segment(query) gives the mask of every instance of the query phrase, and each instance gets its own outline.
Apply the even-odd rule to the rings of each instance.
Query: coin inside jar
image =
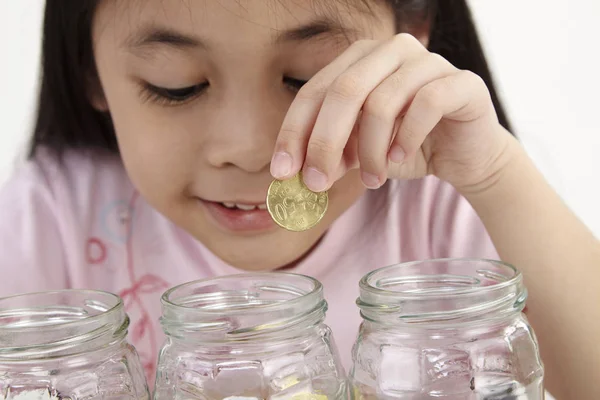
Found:
[[[313,227],[323,218],[328,206],[328,195],[326,191],[318,193],[312,191],[304,184],[301,172],[291,179],[285,180],[274,180],[269,187],[266,202],[268,211],[274,221],[281,227],[290,231],[298,232],[307,230]]]

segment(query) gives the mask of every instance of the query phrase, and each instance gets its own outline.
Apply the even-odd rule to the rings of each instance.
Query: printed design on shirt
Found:
[[[147,339],[151,350],[149,355],[138,349],[138,353],[147,376],[149,380],[154,379],[155,367],[158,356],[158,352],[156,335],[153,329],[149,314],[142,301],[141,295],[146,294],[160,294],[169,287],[169,284],[160,278],[152,274],[147,274],[133,282],[132,286],[123,290],[119,294],[124,302],[126,311],[130,314],[135,308],[140,317],[132,321],[129,332],[129,339],[134,346]],[[133,264],[128,263],[128,266]]]
[[[87,241],[86,248],[86,254],[87,262],[92,265],[97,265],[101,264],[105,262],[107,258],[107,247],[105,243],[100,239],[96,237],[92,237]]]
[[[129,238],[131,231],[130,222],[134,216],[134,209],[133,204],[124,200],[119,200],[109,203],[101,209],[100,222],[103,234],[117,244],[126,244]]]
[[[126,248],[126,262],[129,285],[119,293],[124,302],[125,309],[131,319],[131,324],[129,330],[129,340],[136,348],[150,385],[154,381],[156,364],[158,357],[158,349],[157,336],[152,324],[150,314],[142,299],[142,295],[153,294],[162,294],[170,285],[160,277],[152,274],[145,274],[141,276],[136,276],[136,269],[133,245],[133,237],[134,211],[139,195],[136,191],[129,202],[123,201],[112,202],[103,209],[101,217],[104,233],[117,242],[122,241]],[[141,348],[150,348],[150,353],[144,352]]]

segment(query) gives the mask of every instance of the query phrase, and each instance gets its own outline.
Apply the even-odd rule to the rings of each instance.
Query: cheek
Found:
[[[181,198],[191,179],[191,173],[194,169],[194,147],[186,128],[184,121],[173,117],[168,110],[156,110],[156,107],[142,102],[137,89],[133,84],[117,77],[111,79],[110,75],[105,75],[102,82],[108,106],[113,122],[123,162],[133,183],[143,196],[159,209]]]
[[[188,186],[192,180],[193,162],[189,161],[193,158],[192,146],[186,146],[185,141],[176,139],[178,132],[174,126],[157,123],[152,123],[153,119],[148,116],[133,120],[132,115],[122,116],[123,122],[120,126],[116,125],[116,130],[123,161],[133,183],[140,192],[145,197],[158,208],[162,208],[171,203],[181,201]]]
[[[151,203],[161,209],[169,203],[181,201],[188,185],[191,180],[185,159],[186,150],[176,151],[167,144],[163,144],[162,141],[152,140],[152,134],[146,135],[147,129],[142,135],[138,129],[144,129],[140,127],[133,133],[126,130],[118,136],[125,136],[120,145],[122,160],[133,183],[143,196]],[[172,155],[177,153],[179,156]]]

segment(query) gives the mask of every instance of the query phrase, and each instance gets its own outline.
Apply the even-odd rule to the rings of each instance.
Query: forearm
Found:
[[[522,271],[529,292],[528,307],[528,316],[539,340],[542,358],[546,368],[546,388],[560,400],[572,400],[600,399],[600,243],[566,206],[541,175],[519,144],[510,141],[507,159],[504,166],[483,189],[463,193],[473,206],[485,225],[502,259],[514,265]]]

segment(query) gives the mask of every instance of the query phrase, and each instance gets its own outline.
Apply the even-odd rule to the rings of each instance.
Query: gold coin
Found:
[[[267,208],[272,218],[279,226],[290,231],[298,232],[307,230],[315,226],[323,218],[328,206],[328,195],[326,191],[318,193],[313,192],[304,184],[301,173],[292,178],[284,181],[274,180],[269,187],[267,195]]]

